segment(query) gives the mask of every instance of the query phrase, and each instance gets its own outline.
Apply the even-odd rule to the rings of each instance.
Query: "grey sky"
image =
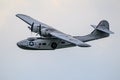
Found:
[[[0,0],[0,11],[1,9],[0,18],[0,53],[0,80],[120,80],[120,45],[120,27],[119,23],[120,19],[120,4],[119,6],[120,1],[118,0],[18,0],[20,1],[14,0]],[[34,34],[31,34],[27,27],[28,25],[17,18],[14,16],[18,13],[26,14],[47,24],[52,26],[57,29],[71,35],[85,35],[89,33],[93,30],[91,26],[89,25],[93,24],[97,25],[98,24],[100,20],[105,19],[109,21],[111,30],[116,33],[105,39],[103,39],[90,42],[87,43],[93,46],[90,48],[81,48],[77,47],[57,50],[53,51],[28,51],[20,49],[16,46],[17,42],[31,36],[34,36]]]

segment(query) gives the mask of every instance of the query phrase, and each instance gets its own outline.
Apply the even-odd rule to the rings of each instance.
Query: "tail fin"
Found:
[[[111,34],[113,34],[113,32],[111,30],[110,32],[109,25],[108,21],[104,20],[102,20],[97,26],[93,25],[90,25],[95,29],[91,34],[92,36],[96,36],[98,38],[102,38],[107,37]]]
[[[91,25],[95,30],[89,34],[85,36],[76,36],[74,37],[84,42],[95,40],[107,37],[111,34],[113,34],[113,33],[111,30],[110,32],[109,25],[108,21],[104,20],[102,20],[97,26],[95,25]]]

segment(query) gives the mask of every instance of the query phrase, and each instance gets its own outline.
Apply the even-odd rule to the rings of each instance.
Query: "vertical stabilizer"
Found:
[[[103,20],[101,21],[100,22],[97,26],[95,25],[91,25],[94,29],[94,31],[93,31],[89,34],[85,36],[76,36],[74,37],[84,42],[90,41],[103,38],[107,37],[111,34],[113,34],[113,33],[111,30],[110,32],[109,25],[108,21],[104,20]]]
[[[104,20],[102,20],[97,26],[93,25],[91,25],[95,30],[90,34],[92,35],[102,37],[106,37],[110,35],[108,34],[113,34],[113,32],[111,30],[110,32],[109,25],[108,21]]]

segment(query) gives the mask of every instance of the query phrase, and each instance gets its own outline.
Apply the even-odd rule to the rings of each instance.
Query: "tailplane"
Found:
[[[96,36],[100,38],[107,37],[111,34],[113,34],[113,32],[111,30],[110,32],[109,25],[108,21],[104,20],[102,20],[97,26],[93,25],[90,25],[95,29],[91,34],[92,36]]]

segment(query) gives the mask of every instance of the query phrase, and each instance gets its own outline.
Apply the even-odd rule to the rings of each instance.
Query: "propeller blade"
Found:
[[[28,27],[31,31],[31,27],[29,26]]]
[[[39,26],[39,33],[41,36],[41,23]]]
[[[31,26],[34,26],[34,22],[33,22]]]
[[[31,33],[33,31],[34,23],[34,21],[31,26]]]

